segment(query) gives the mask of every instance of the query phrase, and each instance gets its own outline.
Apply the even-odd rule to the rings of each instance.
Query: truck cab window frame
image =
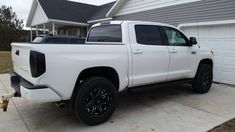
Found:
[[[98,43],[102,42],[107,43],[122,43],[122,32],[121,25],[116,25],[112,24],[114,25],[104,25],[93,27],[90,31],[87,38],[87,42],[90,43],[90,42],[92,43],[96,42]]]
[[[159,26],[153,25],[135,25],[136,42],[139,44],[146,45],[156,45],[154,46],[164,45],[162,33],[161,32]]]
[[[165,35],[165,38],[169,46],[189,46],[189,41],[188,39],[183,33],[176,29],[169,27],[164,26],[163,28],[162,26],[162,29]]]

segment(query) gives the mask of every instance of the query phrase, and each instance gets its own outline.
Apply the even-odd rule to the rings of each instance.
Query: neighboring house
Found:
[[[213,49],[215,55],[214,74],[214,80],[217,82],[231,84],[235,85],[235,0],[119,0],[115,3],[111,3],[100,6],[95,6],[84,4],[71,2],[64,0],[34,0],[27,26],[32,27],[46,23],[48,23],[43,25],[54,25],[54,31],[53,27],[49,26],[51,30],[59,34],[64,33],[71,34],[68,29],[74,30],[78,27],[80,35],[86,35],[85,29],[90,27],[91,24],[98,22],[110,20],[131,20],[150,21],[168,23],[177,26],[189,36],[194,36],[198,38],[198,41],[201,46],[205,46]],[[82,33],[82,29],[84,29],[84,33]],[[64,32],[59,30],[64,29]]]
[[[33,3],[31,7],[28,19],[26,25],[26,27],[30,27],[36,29],[37,35],[48,33],[54,34],[65,35],[71,35],[86,36],[87,32],[87,31],[91,25],[91,24],[102,21],[110,19],[105,17],[107,13],[111,8],[115,2],[109,3],[104,5],[98,6],[86,4],[74,2],[66,0],[33,0]]]

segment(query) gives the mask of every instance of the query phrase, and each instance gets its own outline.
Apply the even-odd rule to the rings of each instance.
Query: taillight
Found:
[[[45,73],[46,69],[45,55],[39,52],[35,51],[30,51],[30,66],[32,77],[36,77],[35,78],[40,76]]]

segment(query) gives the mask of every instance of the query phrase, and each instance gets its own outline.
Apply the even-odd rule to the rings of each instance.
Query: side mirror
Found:
[[[190,37],[190,42],[189,42],[191,46],[192,44],[192,46],[197,44],[197,40],[196,37]]]

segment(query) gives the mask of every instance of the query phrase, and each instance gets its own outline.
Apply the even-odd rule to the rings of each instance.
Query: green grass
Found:
[[[13,67],[12,69],[13,66],[12,65],[11,55],[11,52],[4,51],[0,51],[0,74],[4,73],[8,73],[12,71]]]

